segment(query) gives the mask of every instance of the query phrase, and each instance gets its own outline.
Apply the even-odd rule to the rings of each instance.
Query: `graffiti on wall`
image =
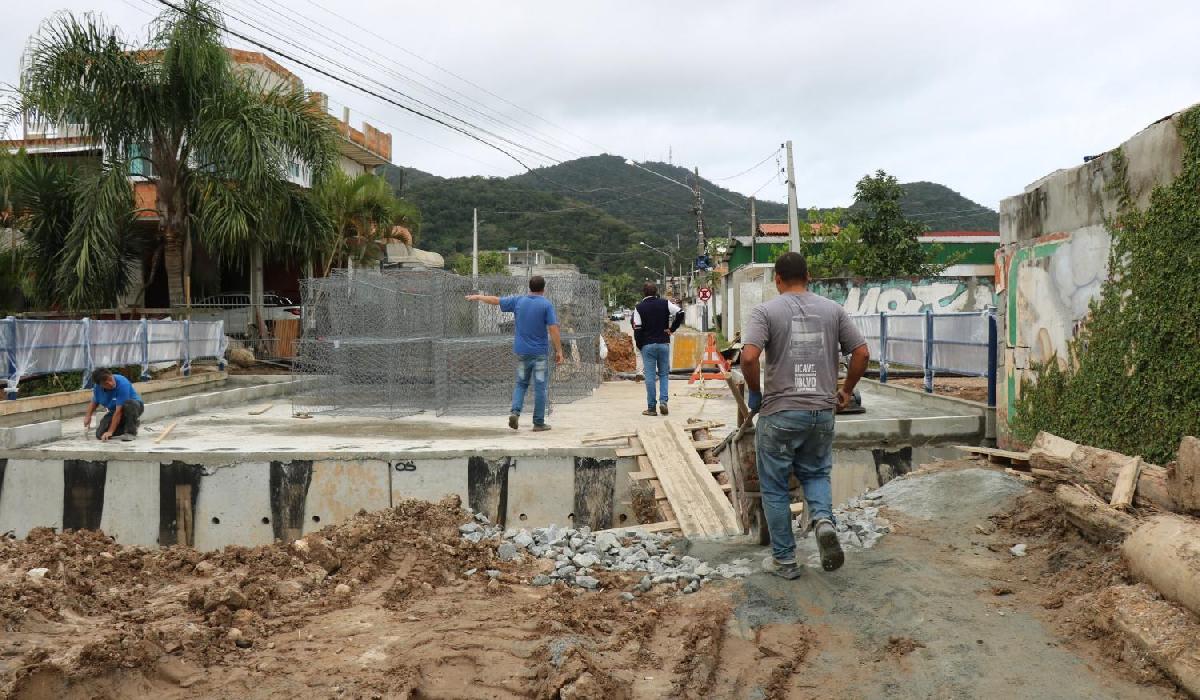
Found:
[[[881,312],[918,313],[931,310],[935,313],[970,311],[981,311],[994,304],[994,285],[988,278],[964,277],[960,278],[934,278],[914,281],[902,279],[857,281],[853,280],[826,280],[814,282],[811,287],[814,292],[838,302],[851,314],[872,314]]]
[[[1090,302],[1098,297],[1107,275],[1107,264],[1111,238],[1104,226],[1091,226],[1079,230],[1062,240],[1045,255],[1029,257],[1011,266],[1007,284],[1011,288],[1010,299],[1016,298],[1016,321],[1014,351],[1014,366],[1020,370],[1054,358],[1065,368],[1069,355],[1069,346],[1088,317]]]

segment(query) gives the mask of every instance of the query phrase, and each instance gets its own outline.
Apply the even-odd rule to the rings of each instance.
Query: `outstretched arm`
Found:
[[[483,295],[479,294],[472,294],[465,297],[467,301],[476,301],[496,306],[500,305],[500,298],[496,296]]]

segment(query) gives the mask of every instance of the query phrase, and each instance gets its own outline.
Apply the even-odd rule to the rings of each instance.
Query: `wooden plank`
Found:
[[[707,464],[701,459],[700,455],[689,447],[689,442],[680,432],[672,431],[671,435],[684,456],[685,466],[692,482],[698,486],[713,514],[717,519],[716,536],[731,536],[741,534],[736,515],[728,496],[722,491],[721,487],[712,476]]]
[[[803,513],[805,509],[805,504],[802,502],[792,503],[789,507],[790,511],[793,516],[797,516]]]
[[[154,440],[155,444],[161,443],[173,430],[177,425],[179,421],[174,421],[169,424],[163,432]]]
[[[1117,508],[1126,509],[1132,505],[1138,479],[1143,463],[1140,457],[1130,457],[1120,471],[1116,480],[1110,500],[1110,505]]]
[[[677,445],[671,438],[672,429],[664,423],[653,423],[639,431],[639,438],[647,451],[648,459],[663,488],[682,531],[687,536],[710,536],[715,527],[709,508],[704,507],[703,498],[691,485]]]
[[[264,407],[259,409],[253,410],[248,412],[248,415],[256,416],[261,415],[273,408],[273,404],[269,404]]]
[[[189,546],[194,542],[193,535],[192,484],[188,483],[175,484],[175,501],[176,531],[176,544]]]
[[[660,522],[645,524],[639,524],[631,526],[624,526],[597,531],[593,534],[599,534],[603,532],[614,533],[624,533],[631,530],[635,530],[650,533],[679,530],[679,526],[677,522],[673,520],[668,520]]]
[[[1026,463],[1030,462],[1030,456],[1028,452],[1019,452],[994,448],[959,445],[954,448],[968,453],[1000,458],[1011,462]]]
[[[624,432],[609,435],[584,438],[580,442],[584,444],[590,444],[614,441],[628,439],[637,436],[637,432]]]
[[[655,491],[656,499],[656,508],[661,518],[665,521],[672,521],[677,520],[673,509],[669,503],[665,498],[665,494],[661,499],[656,497],[661,493],[661,486],[656,478],[648,482]],[[636,457],[640,472],[654,474],[654,470],[648,456]],[[637,438],[633,438],[629,441],[632,445],[640,447],[642,443]]]
[[[722,440],[712,439],[707,439],[703,440],[694,440],[692,443],[693,447],[698,451],[710,450],[716,447],[722,443]]]
[[[727,497],[713,478],[708,466],[702,461],[679,425],[669,421],[655,425],[649,425],[639,431],[639,437],[648,454],[649,459],[684,534],[690,537],[723,537],[739,534],[736,517]]]
[[[638,471],[633,471],[628,473],[629,478],[634,481],[650,480],[658,478],[652,471],[648,472]]]
[[[632,457],[645,456],[646,452],[644,448],[640,447],[628,447],[626,448],[618,448],[616,451],[616,457]]]
[[[726,471],[723,464],[718,463],[707,465],[711,473],[715,475],[723,473]]]

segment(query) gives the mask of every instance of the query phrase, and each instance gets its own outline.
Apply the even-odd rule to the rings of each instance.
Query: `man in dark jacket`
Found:
[[[643,287],[644,299],[636,305],[632,322],[636,344],[642,356],[646,387],[648,408],[642,415],[668,415],[669,385],[669,376],[671,365],[670,336],[683,323],[683,310],[671,301],[660,298],[655,284],[648,282]]]

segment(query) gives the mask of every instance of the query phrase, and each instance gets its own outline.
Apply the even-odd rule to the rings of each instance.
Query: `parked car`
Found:
[[[628,316],[624,310],[616,310],[611,314],[610,319],[614,321],[621,321],[623,320]]]
[[[249,292],[231,292],[208,297],[192,304],[192,320],[203,321],[225,321],[225,334],[237,336],[246,335],[252,323],[252,314]],[[298,319],[301,314],[301,308],[286,297],[268,291],[264,296],[264,306],[263,313],[265,321]]]

